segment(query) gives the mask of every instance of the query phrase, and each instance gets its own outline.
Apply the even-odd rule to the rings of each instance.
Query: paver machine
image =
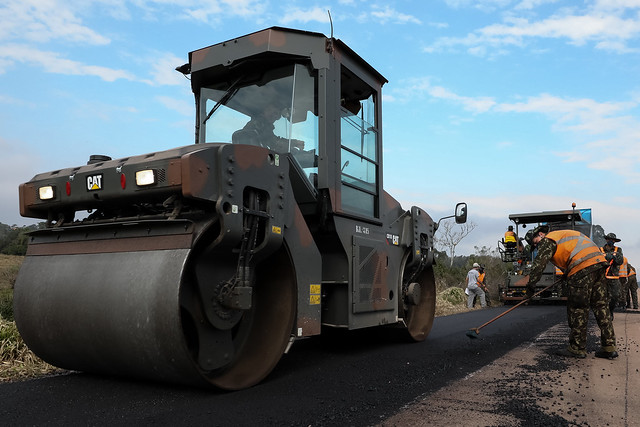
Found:
[[[188,63],[176,69],[190,78],[196,106],[195,144],[153,153],[113,159],[105,155],[91,155],[87,164],[39,174],[19,187],[21,215],[46,220],[46,228],[31,234],[27,253],[15,285],[14,309],[17,326],[27,345],[45,361],[66,369],[146,378],[233,390],[252,386],[267,376],[295,340],[320,334],[324,327],[353,329],[395,324],[412,340],[423,341],[432,327],[435,307],[433,244],[436,222],[420,207],[405,209],[383,189],[381,88],[387,80],[340,40],[317,33],[274,27],[191,52]],[[466,221],[467,204],[459,203],[453,216],[458,223]]]
[[[513,270],[508,272],[504,284],[499,291],[501,300],[506,303],[519,302],[526,298],[526,288],[532,263],[536,254],[526,244],[523,240],[527,226],[548,225],[550,230],[571,229],[578,231],[591,238],[592,228],[591,209],[575,209],[575,203],[571,210],[549,211],[514,214],[509,214],[509,219],[514,223],[518,243],[514,246],[506,246],[503,241],[498,242],[498,248],[502,261],[513,264]],[[545,301],[563,301],[567,299],[563,292],[564,272],[548,262],[540,280],[536,285],[536,293],[541,292],[532,300]]]

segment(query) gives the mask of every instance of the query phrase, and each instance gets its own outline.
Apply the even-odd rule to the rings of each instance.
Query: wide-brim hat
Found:
[[[622,239],[618,239],[615,233],[608,233],[608,234],[604,236],[606,240],[611,240],[615,242],[620,242],[621,240]]]

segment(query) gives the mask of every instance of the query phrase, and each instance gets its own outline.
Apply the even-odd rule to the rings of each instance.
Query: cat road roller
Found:
[[[17,327],[27,345],[44,361],[65,369],[235,390],[250,387],[266,377],[295,340],[318,335],[326,326],[351,330],[393,324],[414,341],[424,340],[432,327],[435,305],[433,238],[437,225],[422,208],[405,209],[383,189],[381,88],[387,80],[340,40],[317,33],[274,27],[191,52],[188,63],[176,68],[190,79],[196,106],[195,144],[153,153],[113,159],[105,155],[91,155],[85,165],[39,174],[19,187],[21,216],[46,220],[46,227],[30,235],[27,253],[14,288],[14,311]],[[466,221],[467,205],[459,202],[452,216],[460,223]]]

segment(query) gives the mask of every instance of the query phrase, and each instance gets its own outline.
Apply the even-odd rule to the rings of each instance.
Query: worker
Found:
[[[623,262],[620,266],[618,276],[620,284],[620,297],[618,301],[618,307],[623,310],[626,310],[627,306],[626,301],[629,294],[628,281],[628,261],[626,257],[623,257]]]
[[[485,292],[479,287],[478,282],[480,265],[478,263],[474,263],[471,270],[468,273],[466,279],[466,288],[468,297],[467,298],[467,305],[469,309],[473,308],[473,302],[476,295],[480,298],[482,308],[486,307]]]
[[[614,244],[621,241],[614,233],[609,233],[605,236],[606,244],[599,249],[604,253],[609,266],[606,271],[606,281],[609,294],[609,305],[610,313],[613,319],[614,310],[618,304],[621,295],[620,288],[620,283],[618,274],[620,266],[623,262],[624,257],[621,249]]]
[[[611,359],[618,357],[615,335],[609,311],[607,291],[604,277],[607,264],[605,257],[599,250],[598,246],[586,236],[576,230],[556,230],[549,232],[549,226],[539,226],[526,233],[525,239],[530,246],[537,248],[537,255],[533,262],[527,285],[527,294],[530,298],[535,292],[535,284],[539,281],[548,262],[563,270],[567,278],[568,297],[567,302],[567,314],[570,331],[568,347],[555,353],[567,357],[586,358],[586,352],[589,307],[593,312],[601,332],[601,349],[595,352],[596,357]]]
[[[636,270],[632,265],[628,264],[628,269],[629,271],[627,279],[628,283],[628,292],[626,296],[626,307],[629,308],[638,309],[638,294],[637,296],[638,285],[636,275]]]
[[[487,306],[490,307],[491,305],[490,297],[488,289],[486,282],[486,277],[485,270],[484,266],[481,265],[478,271],[479,275],[477,284],[482,290],[485,294],[485,301]],[[472,306],[475,307],[476,302],[478,298],[475,295]],[[468,296],[468,291],[467,294]]]
[[[248,121],[241,130],[234,133],[233,140],[234,141],[264,146],[280,153],[291,152],[293,147],[300,150],[304,149],[304,141],[292,139],[283,138],[274,134],[274,123],[282,117],[282,110],[275,105],[269,104],[262,110]],[[243,135],[245,139],[248,132],[252,132],[252,138],[246,138],[255,142],[245,142],[240,139]]]
[[[505,232],[503,241],[505,246],[505,248],[515,248],[517,243],[516,234],[513,229],[512,225],[508,226],[508,230]]]

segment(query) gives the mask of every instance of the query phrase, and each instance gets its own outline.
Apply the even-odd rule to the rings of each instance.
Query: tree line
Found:
[[[28,241],[28,233],[43,227],[43,223],[39,225],[20,226],[4,224],[0,222],[0,253],[8,255],[25,255]]]

